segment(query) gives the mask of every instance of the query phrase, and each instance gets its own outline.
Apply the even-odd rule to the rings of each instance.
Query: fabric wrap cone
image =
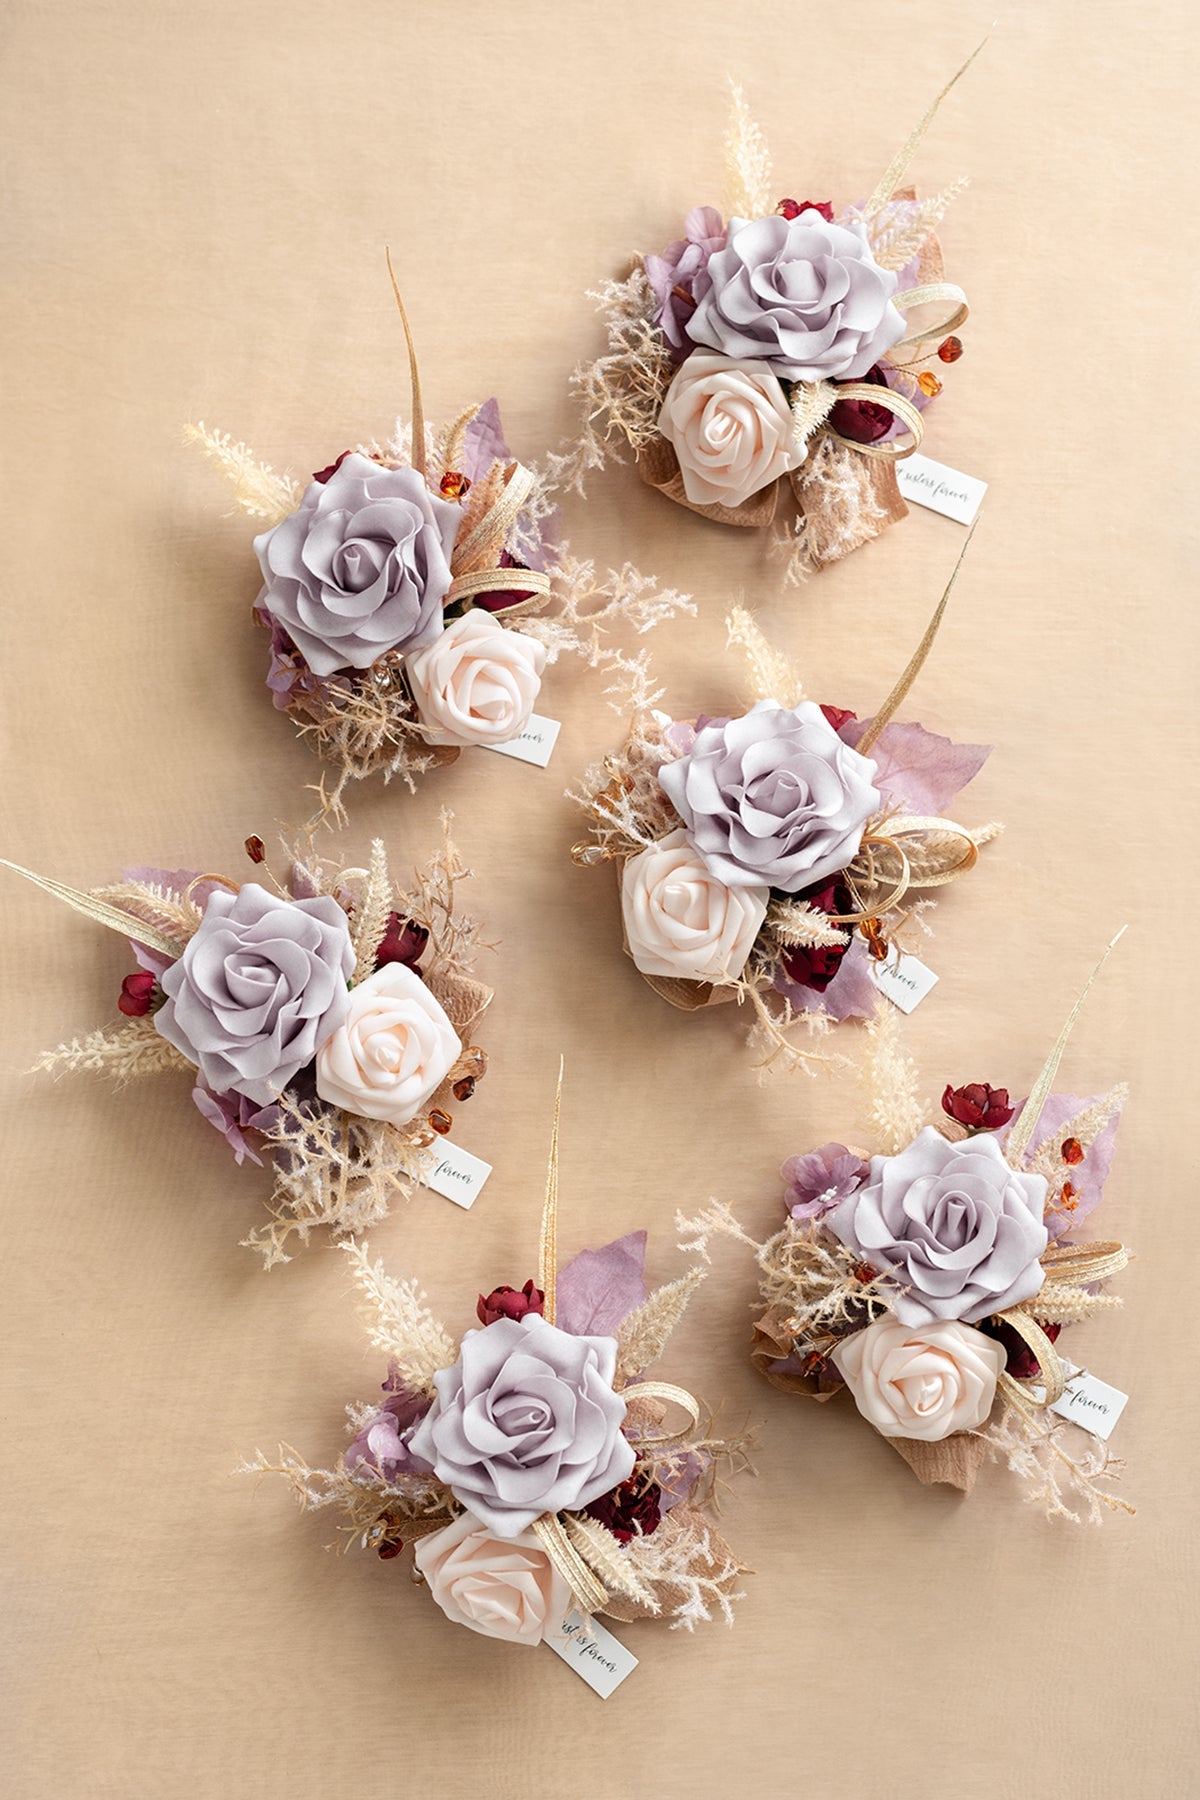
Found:
[[[975,1433],[959,1432],[937,1442],[931,1442],[895,1437],[886,1440],[912,1468],[918,1479],[924,1485],[945,1484],[953,1487],[965,1494],[971,1493],[987,1450],[984,1439]]]
[[[642,480],[682,506],[718,523],[749,528],[768,526],[773,520],[778,501],[779,479],[734,508],[716,504],[695,504],[687,498],[677,457],[672,445],[662,435],[657,435],[638,453],[636,466]]]

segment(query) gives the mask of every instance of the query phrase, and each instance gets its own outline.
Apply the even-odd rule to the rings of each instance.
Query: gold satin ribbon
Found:
[[[685,1443],[700,1420],[700,1405],[689,1392],[671,1383],[647,1380],[622,1389],[621,1396],[627,1403],[637,1400],[652,1400],[680,1406],[689,1416],[689,1425],[680,1431],[661,1435],[651,1432],[635,1435],[627,1434],[628,1441],[635,1447],[669,1448]]]
[[[1005,1370],[1001,1372],[998,1384],[1007,1397],[1015,1397],[1039,1407],[1048,1407],[1060,1398],[1065,1388],[1065,1370],[1055,1346],[1031,1314],[1015,1307],[996,1315],[1019,1334],[1038,1361],[1043,1391],[1040,1399],[1027,1383],[1019,1382]]]
[[[451,559],[453,578],[443,604],[444,608],[485,593],[517,589],[530,593],[532,598],[505,609],[506,615],[541,609],[551,592],[550,576],[543,571],[501,566],[499,559],[511,531],[533,488],[534,479],[527,467],[515,461],[505,467],[502,490],[494,502],[460,542],[455,544]]]
[[[532,1527],[554,1567],[569,1585],[581,1612],[586,1618],[602,1610],[609,1600],[608,1592],[573,1545],[558,1515],[547,1513],[535,1520]]]

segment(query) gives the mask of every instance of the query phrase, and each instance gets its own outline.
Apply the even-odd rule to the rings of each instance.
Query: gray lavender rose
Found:
[[[892,1308],[903,1326],[921,1326],[940,1319],[975,1322],[1035,1296],[1045,1279],[1040,1261],[1049,1241],[1043,1218],[1047,1189],[1045,1177],[1012,1169],[992,1135],[951,1143],[932,1127],[925,1127],[908,1147],[897,1155],[872,1157],[867,1181],[823,1218],[837,1238],[879,1270],[889,1272],[897,1286]]]
[[[636,1456],[621,1431],[627,1404],[613,1389],[617,1341],[609,1336],[572,1336],[535,1313],[518,1320],[504,1318],[463,1338],[458,1363],[436,1375],[437,1402],[407,1441],[410,1453],[430,1464],[460,1502],[498,1538],[514,1540],[544,1513],[581,1508],[630,1477]]]
[[[210,896],[200,925],[181,956],[160,978],[167,1001],[154,1015],[155,1029],[197,1066],[206,1085],[220,1095],[233,1091],[264,1107],[273,1102],[345,1018],[355,959],[345,914],[335,900],[327,896],[295,901],[280,898],[249,882],[235,894],[217,891]]]
[[[406,652],[431,643],[442,631],[442,605],[451,583],[450,559],[461,516],[460,507],[430,494],[422,477],[410,467],[387,469],[359,453],[350,453],[326,480],[310,483],[297,510],[253,542],[265,583],[257,602],[258,611],[286,633],[316,676],[327,676],[348,668],[365,669],[388,651]]]
[[[790,893],[809,887],[846,868],[857,854],[867,820],[880,809],[881,795],[872,784],[877,765],[842,742],[817,705],[806,701],[789,710],[767,699],[740,718],[698,728],[691,752],[661,767],[658,781],[683,821],[690,841],[711,873],[730,887],[767,885]]]
[[[876,264],[861,223],[831,224],[811,207],[792,220],[774,214],[754,221],[731,219],[726,246],[708,257],[705,272],[707,286],[686,326],[691,341],[733,358],[756,358],[768,361],[782,379],[810,381],[860,379],[905,333],[904,317],[892,303],[898,287],[898,275]]]

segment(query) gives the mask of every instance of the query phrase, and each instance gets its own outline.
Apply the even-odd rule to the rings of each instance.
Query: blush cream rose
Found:
[[[435,744],[494,746],[511,742],[526,728],[539,692],[547,655],[545,647],[529,636],[502,626],[490,613],[474,607],[448,625],[437,641],[407,657],[405,668],[425,739]]]
[[[410,1121],[439,1088],[461,1053],[462,1045],[446,1013],[422,979],[405,965],[397,962],[381,967],[350,991],[345,1019],[321,1046],[316,1059],[316,1087],[320,1098],[357,1116],[400,1126]]]
[[[1006,1355],[1002,1345],[969,1326],[948,1319],[919,1327],[907,1326],[891,1314],[839,1343],[831,1358],[846,1382],[862,1415],[883,1435],[934,1442],[957,1432],[976,1430],[987,1422]]]
[[[450,1620],[483,1635],[521,1644],[536,1645],[561,1624],[574,1602],[568,1582],[557,1572],[532,1529],[505,1541],[499,1540],[468,1511],[450,1524],[418,1541],[413,1556],[434,1600]]]
[[[770,892],[767,886],[728,887],[704,864],[681,827],[624,863],[621,880],[621,898],[626,941],[634,965],[645,975],[704,981],[737,977],[744,967],[764,919]]]
[[[756,360],[731,360],[721,355],[697,351],[684,363],[668,389],[658,420],[658,430],[674,447],[687,499],[695,505],[717,504],[735,508],[803,461],[806,449],[793,441],[793,421],[783,387],[767,362]]]

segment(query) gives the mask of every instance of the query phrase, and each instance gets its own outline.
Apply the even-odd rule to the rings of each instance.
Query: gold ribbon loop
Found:
[[[1055,1346],[1031,1314],[1018,1307],[996,1315],[1018,1333],[1035,1357],[1039,1365],[1043,1393],[1040,1399],[1027,1383],[1019,1382],[1005,1371],[1001,1374],[1000,1385],[1006,1394],[1016,1393],[1025,1401],[1041,1407],[1050,1406],[1060,1398],[1065,1388],[1066,1377],[1064,1367]]]
[[[1043,1269],[1053,1281],[1082,1287],[1108,1280],[1125,1269],[1131,1259],[1127,1248],[1117,1241],[1097,1241],[1089,1243],[1051,1246],[1041,1259]]]
[[[447,593],[444,605],[449,606],[458,601],[474,598],[481,594],[516,589],[530,594],[530,598],[504,608],[505,617],[531,610],[540,610],[551,591],[549,575],[541,571],[497,567],[475,571],[455,577]]]
[[[547,1513],[535,1520],[532,1528],[540,1540],[551,1562],[570,1587],[581,1612],[586,1618],[603,1609],[609,1598],[607,1591],[572,1544],[558,1515]]]
[[[479,567],[486,556],[498,556],[522,508],[532,492],[534,481],[532,473],[520,463],[514,461],[505,468],[503,488],[498,498],[461,541],[456,543],[452,555],[452,568],[456,575],[469,573]]]
[[[955,284],[943,281],[920,286],[895,296],[892,303],[899,311],[908,312],[924,304],[941,303],[948,304],[951,309],[944,318],[900,339],[892,348],[895,350],[922,345],[956,330],[964,323],[969,315],[969,308],[964,290]]]
[[[888,387],[864,382],[848,382],[838,385],[836,392],[837,402],[848,400],[864,401],[884,407],[911,433],[911,442],[897,441],[872,444],[846,438],[830,425],[826,427],[829,437],[859,453],[882,460],[899,460],[914,454],[922,442],[925,430],[922,414],[907,397]]]
[[[621,1389],[621,1396],[627,1403],[638,1400],[653,1400],[680,1406],[689,1416],[689,1425],[679,1432],[662,1434],[651,1432],[640,1434],[626,1433],[627,1440],[635,1449],[644,1447],[667,1448],[684,1444],[699,1423],[700,1406],[691,1394],[674,1384],[657,1381],[646,1381]]]
[[[875,850],[884,850],[897,856],[900,866],[891,891],[864,904],[862,910],[850,913],[828,915],[832,924],[857,925],[886,913],[902,903],[911,888],[930,888],[949,884],[968,872],[978,860],[978,846],[969,830],[952,821],[935,816],[900,815],[886,822],[887,828],[868,829],[864,834],[859,855],[866,851],[866,866],[860,867],[857,859],[846,872],[847,881],[853,892],[868,891],[884,879],[876,867]],[[915,873],[910,860],[899,840],[905,837],[919,839],[926,837],[956,837],[966,846],[963,853],[951,867],[930,873]]]

